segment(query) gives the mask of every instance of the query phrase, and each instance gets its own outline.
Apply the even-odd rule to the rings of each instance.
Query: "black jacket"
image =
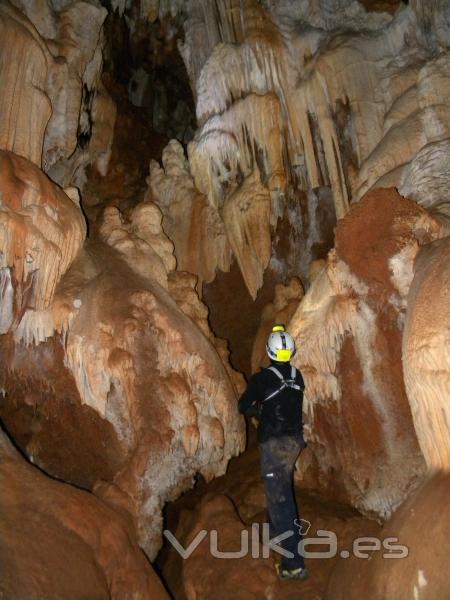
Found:
[[[304,382],[301,374],[297,369],[296,384],[300,386],[301,390],[286,388],[269,400],[263,400],[281,386],[281,381],[276,374],[268,369],[262,369],[261,371],[253,375],[249,381],[247,388],[239,400],[239,411],[249,417],[255,417],[259,420],[258,431],[258,441],[263,442],[272,437],[278,437],[284,435],[303,435],[302,409]],[[283,376],[289,379],[291,375],[291,363],[278,363],[274,361],[272,363]]]

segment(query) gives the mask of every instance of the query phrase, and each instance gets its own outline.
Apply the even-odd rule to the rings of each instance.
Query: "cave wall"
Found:
[[[310,261],[320,257],[315,251],[315,243],[324,241],[324,233],[320,210],[329,194],[336,218],[344,217],[351,203],[359,200],[367,191],[378,186],[393,186],[431,210],[447,214],[444,199],[449,192],[445,166],[449,148],[449,114],[443,99],[449,86],[447,8],[442,2],[380,3],[376,6],[354,2],[249,2],[186,4],[185,38],[178,44],[188,72],[196,104],[198,129],[187,150],[191,194],[203,199],[213,216],[219,246],[207,234],[196,238],[200,253],[209,256],[207,268],[200,267],[199,277],[208,283],[215,268],[223,269],[231,264],[219,247],[235,257],[252,298],[262,286],[264,271],[272,266],[275,224],[292,201],[297,207],[290,215],[290,236],[303,246],[294,271],[290,268],[288,253],[279,258],[279,282],[296,275],[307,281]],[[162,176],[156,167],[149,178],[155,201],[160,205],[169,228],[182,223],[180,215],[175,221],[173,204],[180,204],[185,194],[167,169],[163,190],[157,186]],[[248,202],[248,189],[255,198]]]
[[[60,186],[81,185],[84,181],[84,168],[94,162],[100,172],[106,174],[113,136],[116,108],[101,82],[103,37],[102,26],[107,14],[106,9],[86,2],[64,3],[57,5],[16,0],[3,2],[0,11],[2,65],[0,75],[2,90],[0,110],[1,121],[0,146],[30,159],[52,177]]]
[[[134,538],[132,524],[100,500],[85,492],[48,477],[26,462],[7,438],[4,432],[0,430],[0,477],[2,481],[2,492],[0,496],[0,525],[1,539],[0,554],[2,569],[0,592],[5,598],[26,598],[32,600],[42,598],[109,598],[120,600],[127,598],[168,600],[168,595]]]
[[[448,2],[345,1],[341,0],[191,2],[146,0],[139,3],[114,1],[106,8],[94,2],[34,2],[15,0],[0,5],[0,415],[3,425],[27,459],[49,475],[84,489],[79,505],[95,500],[92,519],[101,525],[105,514],[122,514],[129,535],[154,559],[162,543],[163,505],[191,487],[200,473],[207,481],[225,472],[229,459],[245,449],[244,423],[237,410],[237,398],[245,382],[231,365],[248,374],[262,363],[264,339],[273,320],[287,320],[300,348],[296,360],[306,378],[305,420],[315,487],[382,521],[392,515],[429,472],[438,472],[419,504],[426,507],[433,492],[442,504],[448,468],[448,326],[449,111]],[[135,66],[118,86],[112,81],[118,62],[103,79],[107,30],[109,49],[114,45],[112,13],[137,41],[131,52],[142,58],[147,36],[155,36],[148,49],[166,45],[172,55],[177,41],[193,94],[185,106],[195,105],[197,128],[192,132],[190,111],[160,112],[162,136],[179,134],[156,159],[165,137],[149,141],[150,126],[134,145],[133,134],[149,105],[150,79]],[[113,583],[105,571],[82,561],[96,594],[111,593]],[[77,555],[90,551],[91,539],[72,549]],[[130,562],[143,563],[133,541]],[[0,444],[6,457],[14,456],[2,434]],[[142,177],[143,165],[150,163],[147,181]],[[305,470],[300,465],[297,481],[304,482]],[[379,582],[381,565],[370,575]],[[22,479],[34,471],[28,464]]]
[[[410,200],[404,199],[393,189],[380,189],[372,191],[339,222],[336,232],[336,246],[300,304],[289,325],[300,350],[295,361],[305,375],[306,392],[304,409],[307,435],[312,450],[318,460],[320,475],[325,485],[342,486],[361,510],[377,514],[382,518],[388,517],[410,492],[425,472],[425,462],[420,451],[405,385],[402,363],[402,343],[406,313],[410,306],[407,296],[414,273],[414,260],[420,248],[445,234],[441,224],[426,211]]]
[[[195,291],[197,276],[175,272],[173,245],[162,230],[160,209],[148,199],[122,213],[121,206],[104,206],[89,234],[80,199],[88,165],[94,165],[100,175],[107,169],[114,129],[115,106],[102,84],[103,25],[108,10],[85,2],[48,4],[6,2],[0,6],[3,50],[1,64],[2,90],[0,178],[1,313],[2,397],[0,412],[5,427],[27,458],[48,474],[95,493],[120,512],[132,518],[139,542],[152,559],[161,545],[163,504],[192,485],[198,472],[208,479],[224,472],[229,459],[244,448],[244,425],[235,401],[243,382],[229,365],[226,343],[213,335],[207,322],[207,310]],[[10,52],[13,45],[23,60],[12,60]]]

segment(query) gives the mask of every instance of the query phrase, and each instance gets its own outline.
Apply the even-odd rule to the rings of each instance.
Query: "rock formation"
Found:
[[[290,327],[300,350],[295,362],[303,371],[306,379],[305,416],[310,446],[317,458],[324,481],[333,479],[333,488],[342,485],[345,493],[357,507],[385,518],[404,500],[413,485],[424,472],[424,464],[418,446],[409,404],[404,385],[401,361],[402,336],[409,286],[413,277],[413,263],[420,246],[430,242],[441,234],[441,225],[425,211],[393,190],[376,190],[370,193],[339,222],[336,232],[336,249],[332,252],[324,269],[315,279],[291,321]]]
[[[245,447],[245,426],[235,404],[245,382],[233,366],[248,373],[264,363],[264,341],[274,321],[288,322],[299,346],[295,360],[306,379],[305,418],[308,443],[295,479],[313,493],[352,505],[348,522],[330,521],[346,536],[378,524],[354,517],[354,508],[383,523],[382,536],[401,535],[412,550],[408,561],[367,561],[356,579],[357,559],[325,564],[304,594],[332,598],[368,597],[392,600],[448,597],[443,563],[448,555],[449,387],[449,338],[450,108],[450,9],[447,0],[189,0],[111,0],[4,0],[0,6],[0,424],[33,466],[23,462],[0,431],[2,479],[0,551],[7,573],[0,596],[78,598],[167,597],[137,546],[153,561],[162,545],[163,507],[199,481],[211,493],[176,524],[185,542],[203,527],[218,526],[227,542],[254,518],[263,520],[264,500],[256,461],[249,472],[212,482]],[[234,563],[195,556],[184,563],[177,597],[212,599],[220,578],[225,596],[234,597],[244,569],[251,579],[237,591],[245,598],[297,593],[276,582],[268,561]],[[437,514],[429,535],[421,535],[433,505]],[[67,576],[67,561],[86,583]],[[17,554],[24,553],[31,567],[21,569]],[[24,542],[24,523],[32,531],[30,547]],[[22,522],[15,500],[24,497]],[[434,552],[431,537],[436,534],[441,550]],[[36,540],[49,534],[42,553]],[[193,131],[194,104],[198,128]]]
[[[51,3],[22,0],[6,1],[0,6],[0,51],[2,58],[0,77],[2,92],[0,100],[0,146],[29,159],[49,173],[54,181],[65,187],[74,184],[82,184],[84,180],[84,167],[94,162],[101,173],[106,174],[112,141],[115,118],[115,106],[101,82],[102,58],[102,26],[108,11],[93,4],[80,1],[53,7]]]
[[[2,364],[10,366],[2,371],[1,384],[6,396],[1,412],[4,422],[26,454],[46,472],[77,485],[93,490],[131,513],[136,519],[140,540],[152,558],[159,546],[164,502],[182,492],[199,470],[207,479],[224,472],[229,458],[243,448],[243,425],[236,408],[236,392],[214,347],[192,320],[183,314],[166,290],[168,272],[175,266],[171,245],[161,230],[161,214],[152,203],[138,205],[127,223],[114,208],[107,210],[100,234],[109,245],[90,241],[80,250],[84,232],[80,209],[30,163],[4,152],[7,167],[1,186],[5,200],[6,217],[20,221],[16,227],[6,221],[2,248],[6,266],[2,271],[2,323],[4,336],[1,341]],[[19,220],[31,199],[36,219]],[[40,221],[38,208],[45,197],[46,204]],[[25,256],[18,256],[17,249],[24,249]],[[53,243],[46,245],[45,233]]]
[[[333,600],[358,598],[370,588],[373,600],[392,598],[400,600],[411,598],[430,599],[448,597],[450,586],[445,567],[450,546],[450,515],[448,510],[450,494],[449,461],[449,421],[447,416],[449,387],[448,360],[447,309],[450,288],[448,260],[449,236],[422,247],[414,263],[414,274],[407,298],[408,305],[403,338],[403,365],[405,384],[417,436],[429,473],[420,486],[399,508],[385,525],[380,534],[381,539],[393,539],[406,547],[405,555],[399,560],[386,560],[376,552],[365,565],[356,564],[354,559],[338,564],[330,580],[328,594]]]
[[[100,241],[83,244],[86,228],[74,188],[64,193],[33,164],[11,152],[1,152],[0,189],[2,196],[1,265],[1,348],[3,368],[0,381],[6,397],[1,408],[2,420],[26,455],[49,474],[94,491],[135,517],[141,543],[152,558],[160,545],[163,503],[191,485],[194,475],[199,471],[208,479],[225,470],[229,458],[244,448],[243,422],[236,409],[236,390],[215,348],[196,325],[178,307],[168,293],[168,273],[176,267],[171,244],[161,229],[161,213],[152,202],[142,203],[125,216],[112,206],[106,209],[99,230]],[[222,357],[226,360],[226,348],[218,342]],[[19,151],[7,138],[4,145]],[[227,367],[238,386],[237,374]]]
[[[449,405],[446,400],[450,391],[449,336],[449,316],[447,308],[450,290],[450,237],[448,236],[423,248],[416,259],[414,270],[414,278],[410,287],[403,342],[403,360],[406,388],[411,407],[418,440],[423,454],[430,470],[450,471],[450,446],[449,442],[450,424]]]
[[[73,200],[54,184],[34,165],[25,159],[8,152],[0,151],[0,197],[1,295],[1,333],[12,331],[17,342],[23,342],[27,345],[33,342],[40,342],[53,335],[56,328],[61,332],[67,325],[62,314],[52,314],[51,306],[56,287],[73,262],[83,243],[86,233],[85,221],[75,195]]]
[[[0,594],[7,599],[19,598],[55,600],[63,598],[111,598],[116,600],[137,599],[169,600],[167,594],[136,543],[132,525],[105,504],[88,493],[49,478],[27,463],[14,448],[4,433],[0,430],[0,476],[2,483],[0,498],[0,517],[2,577],[0,583]]]
[[[306,245],[295,275],[307,276],[309,259],[316,258],[314,244],[323,234],[323,225],[317,218],[317,206],[323,204],[326,189],[331,191],[337,218],[344,216],[350,205],[374,187],[391,186],[429,208],[448,214],[445,198],[449,190],[445,166],[448,154],[450,115],[442,102],[449,84],[447,8],[440,2],[428,3],[418,0],[390,15],[382,12],[365,13],[359,2],[309,1],[298,3],[249,0],[245,2],[186,4],[185,41],[180,46],[196,101],[199,129],[188,147],[189,165],[182,168],[189,175],[190,197],[200,197],[214,215],[215,229],[224,230],[252,297],[261,287],[275,224],[289,201],[304,215],[300,224],[291,218],[292,235],[302,237]],[[179,174],[166,169],[165,189],[173,190],[160,202],[169,226],[174,227],[173,204],[183,204],[185,214],[194,215],[193,207],[182,203],[183,193],[177,185]],[[229,262],[217,259],[217,247],[208,266],[208,282],[213,268],[229,268]],[[261,186],[251,204],[251,211],[244,209],[246,189]],[[177,245],[181,248],[192,235],[184,224],[185,234],[177,227]],[[209,236],[197,228],[199,247],[211,246]],[[253,230],[249,222],[258,221],[259,227]],[[286,255],[282,261],[286,277]],[[203,272],[195,271],[203,281]]]
[[[174,244],[178,269],[196,274],[199,279],[199,292],[203,282],[212,282],[218,268],[225,271],[229,269],[231,262],[231,249],[226,236],[224,224],[216,207],[209,205],[207,199],[196,187],[190,172],[189,165],[185,157],[183,148],[179,142],[172,140],[162,153],[162,169],[156,161],[152,161],[150,165],[149,190],[148,197],[157,203],[163,214],[163,228]]]

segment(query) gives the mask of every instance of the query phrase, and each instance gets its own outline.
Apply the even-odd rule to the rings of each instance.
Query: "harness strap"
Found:
[[[284,381],[284,377],[283,376],[280,372],[275,366],[272,366],[267,369],[269,370],[275,374],[280,380]],[[294,367],[293,367],[294,369],[296,368]],[[291,373],[292,375],[292,370]]]
[[[280,371],[274,366],[267,368],[276,375],[282,382],[279,388],[262,400],[262,402],[266,402],[278,394],[282,391],[287,387],[297,390],[302,390],[303,388],[299,385],[295,383],[297,371],[295,367],[291,365],[291,379],[284,379],[284,378]]]

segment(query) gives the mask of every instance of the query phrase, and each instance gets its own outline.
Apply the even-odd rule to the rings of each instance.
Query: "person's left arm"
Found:
[[[305,383],[302,375],[300,371],[297,369],[296,381],[297,385],[299,385],[301,389],[300,395],[301,399],[301,407],[303,411],[303,400],[305,388]],[[304,437],[303,428],[303,413],[301,416],[302,421],[301,434],[301,436],[304,444],[303,448],[307,446],[307,443]]]

